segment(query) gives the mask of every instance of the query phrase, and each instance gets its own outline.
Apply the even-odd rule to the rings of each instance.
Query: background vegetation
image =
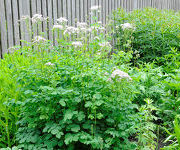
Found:
[[[59,46],[52,46],[53,42],[43,38],[43,34],[34,38],[32,43],[26,43],[27,45],[23,47],[16,47],[13,49],[18,49],[14,53],[5,55],[4,59],[0,60],[0,146],[2,150],[35,149],[39,150],[68,149],[107,149],[124,150],[134,149],[141,150],[170,149],[179,149],[180,145],[180,116],[180,98],[179,94],[180,88],[180,54],[179,50],[180,46],[179,40],[180,36],[180,16],[179,12],[157,10],[148,8],[143,10],[136,10],[130,13],[125,12],[121,9],[115,12],[113,16],[114,22],[104,26],[94,16],[92,25],[84,23],[77,23],[77,27],[72,27],[66,26],[67,21],[63,18],[59,18],[59,24],[54,26],[53,31],[59,36],[56,40]],[[110,44],[112,33],[117,41],[114,46]],[[40,23],[42,15],[38,15],[35,23]],[[91,13],[98,11],[98,8]]]

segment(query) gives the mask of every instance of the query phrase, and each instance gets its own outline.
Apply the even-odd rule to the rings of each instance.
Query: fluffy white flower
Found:
[[[97,5],[95,6],[93,6],[89,9],[92,11],[99,11],[101,7],[102,6]]]
[[[99,47],[100,46],[103,48],[107,47],[111,48],[111,44],[108,42],[101,42],[103,43],[99,43]]]
[[[111,79],[116,77],[121,80],[121,79],[125,78],[129,80],[132,80],[132,78],[126,73],[118,69],[117,69],[113,71],[111,75]],[[109,78],[109,80],[110,80],[110,79]]]
[[[55,25],[54,24],[53,29],[58,29],[63,30],[65,28],[61,25]]]
[[[44,38],[40,36],[36,36],[33,40],[33,44],[34,43],[46,42],[47,40]]]
[[[116,29],[119,29],[119,26],[117,24]]]
[[[44,65],[50,66],[54,66],[54,64],[50,62],[49,62]]]
[[[90,27],[91,29],[91,33],[94,29],[94,31],[101,32],[105,31],[105,28],[102,26],[92,26]]]
[[[81,41],[75,41],[71,43],[73,44],[72,45],[75,47],[81,47],[83,45]]]
[[[62,17],[61,17],[57,19],[57,22],[61,24],[67,23],[68,21],[66,18]]]
[[[135,30],[135,28],[132,24],[128,23],[123,23],[125,24],[121,24],[122,29],[124,30],[128,29],[126,30],[130,29]]]
[[[85,22],[77,22],[77,27],[82,28],[86,28],[87,27],[87,23]]]
[[[33,15],[32,19],[32,23],[35,23],[40,22],[45,20],[47,18],[43,18],[41,14],[37,14]]]
[[[63,34],[65,35],[66,34],[70,34],[68,35],[75,34],[79,33],[79,29],[75,27],[69,26],[65,29],[65,30]]]

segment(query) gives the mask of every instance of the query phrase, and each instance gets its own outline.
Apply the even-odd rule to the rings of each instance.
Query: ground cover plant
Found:
[[[54,26],[52,30],[55,37],[55,42],[48,40],[43,37],[43,33],[33,38],[31,43],[26,42],[24,47],[13,47],[17,50],[10,54],[5,55],[4,59],[0,60],[0,109],[0,147],[3,150],[15,150],[22,149],[26,150],[83,149],[89,149],[140,150],[171,149],[175,150],[179,148],[179,123],[180,105],[179,90],[180,79],[179,60],[180,58],[178,37],[179,31],[178,17],[179,13],[147,9],[142,11],[136,10],[128,14],[122,10],[117,11],[114,16],[115,24],[115,29],[111,24],[104,26],[94,15],[99,12],[99,6],[95,6],[91,8],[92,19],[90,23],[82,22],[77,22],[76,27],[68,26],[66,18],[59,18]],[[35,27],[43,21],[48,20],[39,14],[35,14],[32,18],[25,16],[21,21],[28,23],[30,20]],[[117,41],[116,45],[111,45],[112,34],[116,36]],[[167,20],[171,22],[172,32],[164,25]],[[154,36],[148,33],[152,30],[152,24],[157,27],[152,31],[157,32]],[[170,42],[172,36],[166,36],[162,34],[166,33],[178,36]],[[162,20],[161,22],[152,21],[152,18]],[[153,37],[155,43],[147,41]],[[175,22],[170,21],[170,17],[174,18]],[[153,48],[154,53],[148,53]],[[147,34],[147,38],[142,38]],[[148,25],[148,31],[145,29]],[[168,14],[167,18],[164,17]]]

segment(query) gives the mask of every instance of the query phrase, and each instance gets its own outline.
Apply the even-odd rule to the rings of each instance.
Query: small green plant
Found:
[[[144,100],[146,103],[146,105],[144,105],[139,109],[140,113],[140,119],[141,117],[140,123],[137,128],[138,129],[137,136],[138,141],[137,144],[138,145],[137,149],[140,150],[155,150],[157,145],[157,137],[155,133],[156,127],[157,126],[153,123],[153,119],[154,120],[158,119],[154,116],[152,114],[153,111],[158,110],[152,104],[153,101],[150,99],[148,98]]]
[[[166,132],[170,135],[169,136],[164,142],[164,143],[169,142],[171,142],[171,144],[161,149],[164,150],[180,150],[180,115],[177,115],[175,118],[174,123],[173,121],[174,127],[174,133],[170,133],[165,127]]]

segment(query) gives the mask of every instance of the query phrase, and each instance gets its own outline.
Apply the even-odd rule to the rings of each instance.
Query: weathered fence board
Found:
[[[1,3],[0,8],[0,12],[1,10],[0,17],[0,22],[1,20],[0,24],[1,30],[0,29],[1,33],[0,31],[1,35],[1,46],[0,47],[2,47],[2,50],[0,50],[1,52],[1,56],[2,54],[7,52],[8,43],[7,42],[7,33],[6,22],[5,13],[5,9],[4,0],[0,0],[0,5]]]
[[[14,2],[12,6],[13,8],[12,7],[13,11],[13,19],[14,33],[14,37],[15,45],[20,45],[20,40],[19,25],[19,17],[17,11],[18,13],[18,5],[17,0],[14,0]]]
[[[0,43],[0,57],[4,53],[8,53],[8,48],[17,45],[25,45],[21,40],[31,41],[34,37],[40,34],[39,32],[44,32],[44,37],[52,40],[56,37],[61,35],[53,35],[52,28],[54,23],[56,23],[56,19],[60,17],[65,17],[69,20],[69,24],[74,26],[77,21],[85,21],[89,20],[92,24],[92,20],[89,9],[95,5],[100,5],[102,14],[96,13],[98,20],[105,24],[108,20],[108,16],[112,11],[117,9],[117,8],[121,7],[128,11],[132,11],[134,9],[141,9],[145,7],[151,7],[161,9],[169,9],[180,10],[180,0],[0,0],[0,38],[1,36]],[[35,14],[42,14],[46,19],[48,16],[48,21],[46,20],[41,24],[32,26],[32,22],[30,21],[26,23],[21,21],[19,21],[21,17],[26,16],[32,17]],[[32,31],[27,28],[26,24],[28,24]],[[33,35],[29,34],[33,31]]]

